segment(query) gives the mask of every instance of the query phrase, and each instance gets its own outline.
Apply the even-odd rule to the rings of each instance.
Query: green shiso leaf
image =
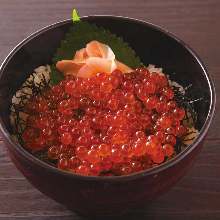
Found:
[[[119,37],[107,30],[101,27],[97,27],[97,26],[84,21],[81,21],[74,24],[66,35],[64,40],[61,41],[61,45],[58,49],[53,59],[54,64],[55,63],[60,60],[67,59],[72,59],[76,51],[86,46],[86,44],[93,40],[99,41],[110,46],[115,54],[117,59],[122,62],[133,68],[140,66],[142,64],[140,60],[136,55],[133,49],[125,42]]]
[[[76,22],[80,21],[80,18],[76,9],[73,9],[72,14],[72,19],[73,23]]]
[[[60,81],[64,79],[64,75],[57,70],[54,64],[52,64],[51,67],[50,82],[51,85],[55,85],[59,83]]]
[[[127,43],[123,41],[123,39],[110,32],[110,31],[84,21],[75,22],[68,32],[66,34],[64,40],[61,41],[61,44],[57,51],[52,60],[54,67],[51,74],[51,84],[56,84],[63,79],[59,76],[62,74],[55,69],[56,62],[61,60],[68,59],[73,59],[75,52],[80,49],[85,47],[87,43],[93,40],[99,41],[110,46],[114,53],[115,53],[116,59],[132,68],[135,68],[143,65],[141,62],[140,57],[136,56],[135,52]]]

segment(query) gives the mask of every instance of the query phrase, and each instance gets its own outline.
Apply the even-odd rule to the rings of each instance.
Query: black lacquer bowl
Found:
[[[11,100],[12,96],[25,80],[35,67],[51,63],[51,57],[52,57],[68,29],[72,24],[71,20],[62,21],[44,28],[28,37],[17,46],[13,50],[4,61],[0,69],[0,128],[11,158],[15,165],[32,184],[42,192],[64,205],[68,208],[86,216],[109,215],[122,213],[145,204],[149,202],[166,191],[182,177],[190,167],[195,157],[201,149],[203,140],[207,132],[213,117],[215,105],[215,93],[213,84],[205,68],[196,54],[184,43],[168,32],[156,26],[143,21],[120,17],[108,16],[89,16],[82,19],[99,25],[124,38],[136,52],[145,64],[154,64],[163,68],[165,72],[170,74],[171,78],[184,86],[192,84],[190,91],[192,96],[197,95],[203,98],[203,101],[197,102],[195,108],[198,114],[198,120],[196,126],[201,131],[194,143],[179,154],[173,159],[157,167],[127,176],[115,177],[89,177],[76,175],[56,169],[34,157],[19,145],[14,142],[10,136],[11,130],[9,119]]]

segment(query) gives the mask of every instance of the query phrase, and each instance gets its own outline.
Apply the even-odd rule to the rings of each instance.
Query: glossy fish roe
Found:
[[[100,73],[93,77],[89,78],[80,78],[68,77],[57,85],[47,89],[37,96],[32,98],[25,107],[25,111],[29,114],[24,132],[22,136],[24,146],[35,154],[41,151],[47,153],[49,162],[54,164],[60,169],[83,175],[97,176],[126,175],[146,169],[162,163],[175,155],[175,147],[177,140],[186,134],[187,128],[183,126],[182,121],[185,116],[185,111],[176,103],[173,90],[169,85],[166,76],[160,73],[151,73],[145,68],[139,68],[132,72],[124,74],[117,70],[110,74]]]

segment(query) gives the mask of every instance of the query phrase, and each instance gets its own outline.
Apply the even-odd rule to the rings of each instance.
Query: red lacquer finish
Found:
[[[30,160],[26,160],[17,152],[8,145],[11,159],[16,166],[31,183],[43,193],[66,206],[68,208],[82,215],[89,216],[112,215],[116,213],[121,214],[136,207],[140,207],[147,204],[165,192],[177,182],[186,172],[191,166],[195,157],[201,149],[202,145],[201,143],[198,147],[176,164],[158,172],[152,172],[152,174],[143,173],[132,176],[128,176],[117,179],[112,178],[106,179],[90,179],[61,174],[56,173],[42,167],[37,166]]]

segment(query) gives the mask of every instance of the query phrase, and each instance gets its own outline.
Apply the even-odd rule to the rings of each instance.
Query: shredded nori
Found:
[[[55,167],[57,163],[57,160],[53,160],[48,157],[48,155],[47,150],[43,150],[45,151],[39,151],[34,153],[34,157],[35,156],[39,159],[49,164],[50,164],[50,165]]]
[[[184,94],[181,88],[176,86],[172,85],[172,88],[174,92],[174,98],[178,105],[183,108],[185,109],[186,115],[185,113],[185,117],[183,120],[187,126],[191,127],[195,127],[197,120],[197,112],[195,111],[194,102],[195,102],[203,100],[203,98],[202,97],[194,99],[192,99],[188,93],[189,93],[189,88],[193,87],[192,86],[192,84],[191,84],[184,88]],[[197,132],[192,131],[188,131],[183,137],[179,138],[177,138],[177,141],[175,146],[175,150],[177,154],[181,152],[183,149],[187,147],[187,146],[188,145],[183,142],[188,141],[195,139],[194,138],[186,139],[186,137]]]
[[[45,78],[44,74],[42,74],[42,77],[39,83],[36,83],[35,77],[38,77],[32,73],[30,76],[21,87],[19,90],[19,95],[18,97],[15,93],[15,97],[20,99],[20,103],[12,103],[11,108],[11,114],[14,121],[13,130],[15,131],[13,131],[16,137],[21,145],[24,146],[24,143],[22,138],[22,134],[25,128],[26,123],[24,119],[19,115],[22,114],[28,114],[25,110],[25,106],[29,100],[37,95],[42,94],[42,91],[49,88],[50,86],[50,81]],[[23,90],[26,89],[30,89],[32,92],[32,94],[27,93]]]
[[[194,100],[193,100],[187,95],[187,91],[184,95],[183,93],[180,88],[181,87],[173,86],[172,87],[174,94],[175,100],[179,106],[185,108],[183,109],[187,110],[186,112],[186,116],[184,120],[190,120],[188,119],[192,118],[194,124],[196,123],[197,119],[197,114],[194,109]],[[188,90],[183,90],[186,91]]]

